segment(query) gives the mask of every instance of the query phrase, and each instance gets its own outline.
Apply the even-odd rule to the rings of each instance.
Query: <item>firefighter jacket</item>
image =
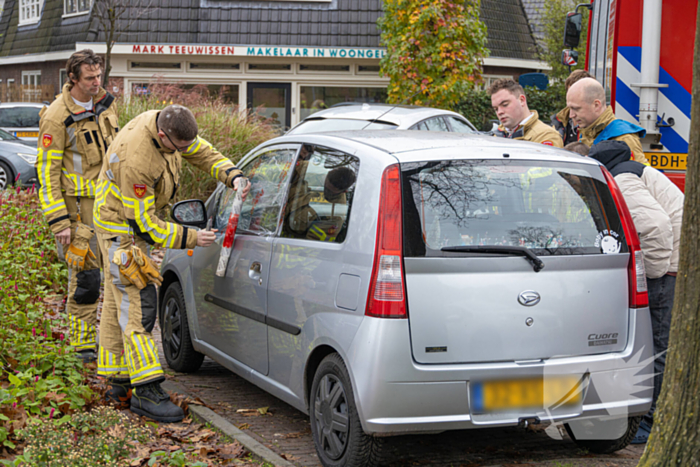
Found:
[[[653,168],[631,160],[629,148],[616,141],[606,141],[592,147],[591,157],[604,164],[614,177],[624,197],[639,235],[643,253],[646,276],[652,279],[659,278],[669,272],[675,273],[678,269],[682,219],[683,215],[684,195],[664,174]]]
[[[127,124],[118,135],[110,147],[99,175],[94,212],[95,231],[116,236],[137,235],[151,245],[158,244],[168,248],[184,249],[196,247],[197,231],[156,217],[156,211],[165,207],[173,200],[179,186],[182,157],[198,168],[209,173],[213,177],[232,187],[234,181],[241,173],[230,160],[214,149],[210,143],[199,137],[183,152],[170,150],[163,145],[158,135],[157,121],[160,111],[153,110],[142,113]]]
[[[580,129],[580,141],[590,147],[600,141],[599,137],[604,130],[615,121],[624,122],[615,118],[612,107],[607,106],[605,110],[589,127]],[[644,130],[640,127],[629,124],[627,132],[618,133],[613,136],[604,139],[621,141],[625,142],[631,150],[633,159],[634,160],[643,164],[649,165],[642,148],[639,132]]]
[[[540,121],[537,111],[533,111],[531,116],[524,125],[518,125],[512,132],[508,132],[504,125],[499,126],[495,133],[497,136],[520,140],[528,141],[561,148],[563,147],[562,139],[557,131],[548,125]]]
[[[40,127],[36,167],[40,186],[38,194],[43,213],[54,233],[58,233],[71,226],[69,216],[63,196],[88,197],[95,198],[95,185],[107,147],[116,135],[118,130],[118,121],[114,105],[114,97],[101,88],[97,96],[93,97],[93,111],[87,111],[75,102],[70,94],[71,84],[65,84],[61,93],[48,108],[44,107],[41,112]]]
[[[564,147],[570,143],[578,141],[579,138],[578,133],[578,129],[573,121],[569,117],[570,107],[566,107],[556,114],[552,115],[550,119],[552,126],[560,135],[563,141]]]

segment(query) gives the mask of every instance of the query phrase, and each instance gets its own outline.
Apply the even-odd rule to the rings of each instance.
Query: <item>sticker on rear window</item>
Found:
[[[605,229],[597,235],[594,245],[600,248],[603,254],[615,254],[620,252],[621,248],[621,244],[619,238],[619,234],[614,231]]]

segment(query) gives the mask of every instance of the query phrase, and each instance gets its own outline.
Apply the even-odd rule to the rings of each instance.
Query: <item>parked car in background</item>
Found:
[[[235,192],[220,184],[208,201],[184,201],[175,205],[171,216],[184,225],[203,228],[210,219],[220,238],[210,247],[167,251],[162,267],[159,314],[165,358],[174,371],[195,372],[206,355],[308,415],[319,458],[323,465],[372,466],[382,436],[546,422],[564,422],[573,440],[593,453],[610,453],[628,445],[652,400],[652,337],[642,253],[634,225],[612,176],[593,160],[542,145],[478,135],[389,130],[299,134],[272,139],[250,152],[239,164],[252,189],[243,206],[233,247],[224,278],[215,274]]]
[[[36,145],[39,135],[39,112],[46,104],[38,103],[11,102],[9,103],[0,103],[0,128],[23,140],[28,141]]]
[[[1,190],[14,183],[16,178],[18,184],[25,186],[30,186],[37,183],[37,173],[34,165],[37,159],[37,150],[36,145],[28,141],[18,139],[18,138],[6,131],[0,129],[0,190]]]
[[[437,131],[473,134],[478,132],[474,126],[460,114],[451,111],[417,106],[397,106],[386,104],[344,103],[313,113],[287,132],[287,135],[334,131],[385,129]]]

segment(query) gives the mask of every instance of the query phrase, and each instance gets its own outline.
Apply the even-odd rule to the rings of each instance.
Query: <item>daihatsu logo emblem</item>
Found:
[[[518,301],[521,305],[526,306],[533,306],[539,303],[541,299],[540,294],[534,291],[524,291],[520,293],[518,297]]]

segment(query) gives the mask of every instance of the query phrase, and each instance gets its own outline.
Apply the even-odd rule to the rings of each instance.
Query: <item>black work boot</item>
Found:
[[[126,403],[131,397],[133,387],[132,386],[129,379],[111,379],[106,382],[111,387],[105,393],[105,398],[108,402],[121,403]]]
[[[92,363],[96,361],[96,355],[94,349],[84,349],[86,350],[81,350],[77,352],[78,355],[84,364]]]
[[[182,420],[184,416],[183,410],[179,407],[171,402],[169,396],[161,387],[159,382],[152,382],[135,388],[132,394],[130,405],[131,412],[138,414],[160,422],[178,422]]]

